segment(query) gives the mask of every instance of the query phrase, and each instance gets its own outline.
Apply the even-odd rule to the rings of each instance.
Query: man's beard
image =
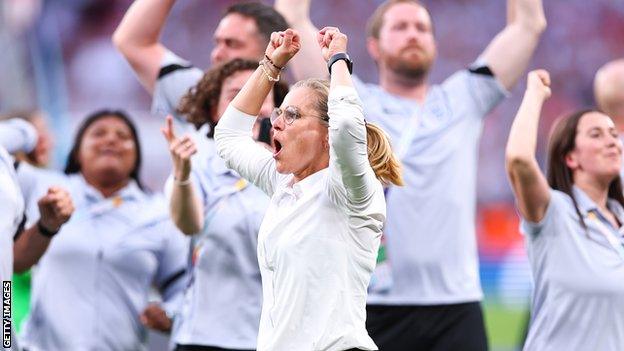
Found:
[[[384,55],[384,60],[387,67],[396,74],[411,80],[424,80],[427,76],[433,63],[433,57],[424,55],[416,59],[407,59],[401,53],[398,55]]]

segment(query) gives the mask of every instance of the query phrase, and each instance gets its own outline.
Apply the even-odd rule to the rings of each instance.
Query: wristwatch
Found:
[[[348,69],[349,73],[352,74],[353,66],[353,62],[350,58],[348,54],[344,53],[337,53],[332,56],[329,60],[327,64],[328,69],[331,76],[331,68],[334,63],[340,60],[344,60],[346,62]]]

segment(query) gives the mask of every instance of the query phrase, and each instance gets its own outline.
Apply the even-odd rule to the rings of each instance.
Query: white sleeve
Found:
[[[366,127],[361,102],[354,88],[343,86],[331,87],[328,104],[329,125],[330,159],[329,166],[332,182],[340,180],[346,189],[346,194],[349,204],[359,207],[371,201],[376,190],[380,185],[369,163],[367,149]]]
[[[252,138],[252,128],[255,122],[255,117],[238,110],[231,105],[226,110],[216,127],[214,137],[218,154],[225,162],[228,167],[234,170],[243,177],[261,189],[271,197],[276,187],[278,176],[274,160],[271,152],[260,145]]]
[[[0,143],[9,153],[13,153],[21,151],[24,152],[30,152],[35,148],[38,137],[35,128],[28,122],[24,120],[16,118],[13,118],[0,122]]]

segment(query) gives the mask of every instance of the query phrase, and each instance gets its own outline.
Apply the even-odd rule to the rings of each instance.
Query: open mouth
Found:
[[[282,145],[279,141],[274,139],[274,141],[275,147],[273,156],[274,158],[278,156],[282,149]]]

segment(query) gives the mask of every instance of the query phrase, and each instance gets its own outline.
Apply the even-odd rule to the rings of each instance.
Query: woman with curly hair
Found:
[[[255,350],[261,310],[262,290],[256,251],[258,230],[269,199],[261,191],[244,180],[236,173],[228,169],[220,158],[216,156],[212,138],[214,127],[230,102],[257,68],[258,62],[236,59],[205,72],[201,81],[182,98],[178,113],[200,130],[194,135],[175,137],[172,117],[168,117],[163,133],[169,144],[174,166],[172,179],[168,185],[170,196],[170,210],[173,220],[181,231],[192,236],[192,252],[190,262],[191,281],[185,292],[184,302],[174,321],[172,338],[177,350]],[[286,94],[287,86],[282,82],[263,103],[263,115],[267,117],[275,105]],[[155,309],[155,316],[162,313]]]
[[[235,59],[207,71],[199,82],[186,93],[181,99],[180,104],[176,110],[177,114],[184,116],[187,122],[192,124],[198,129],[207,123],[210,127],[207,131],[207,136],[212,139],[214,132],[214,128],[219,118],[229,103],[240,89],[248,76],[258,67],[258,62],[242,59]],[[288,85],[283,82],[278,82],[275,86],[272,93],[265,102],[262,117],[268,117],[272,109],[271,105],[278,106],[288,92]]]

